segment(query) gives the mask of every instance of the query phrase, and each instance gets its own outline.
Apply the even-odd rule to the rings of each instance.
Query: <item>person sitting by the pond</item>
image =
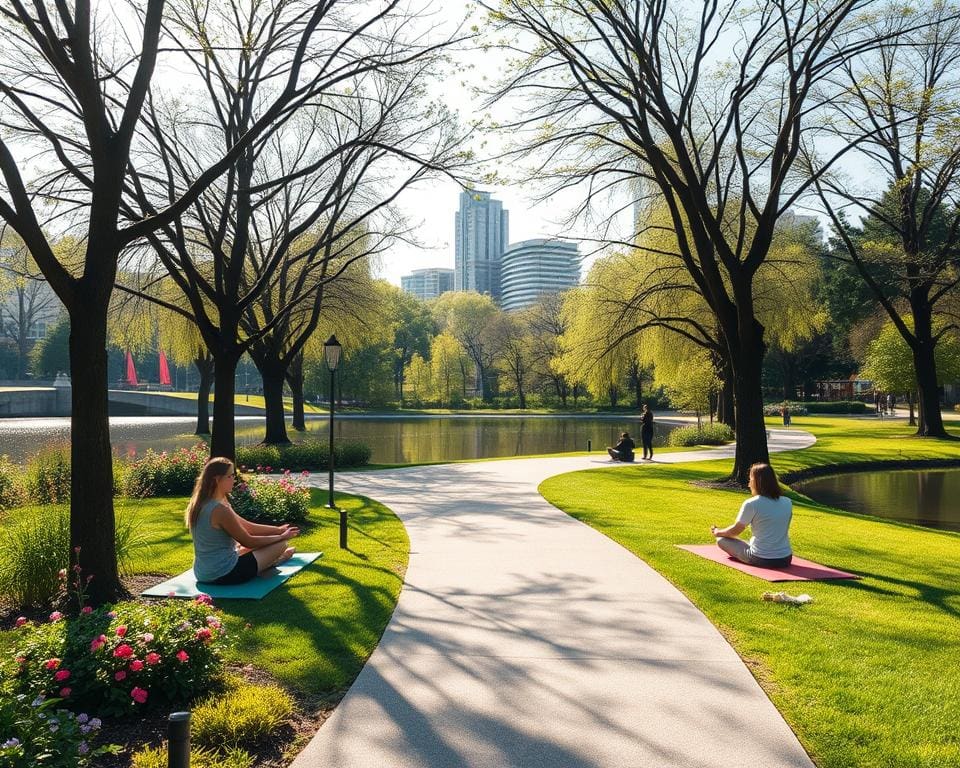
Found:
[[[208,460],[197,480],[185,514],[185,521],[192,534],[194,550],[194,574],[198,582],[206,582],[224,585],[240,584],[252,579],[262,572],[289,559],[296,551],[288,545],[288,541],[299,534],[299,529],[288,524],[277,526],[257,524],[246,520],[233,511],[227,496],[233,487],[235,475],[234,464],[228,458],[215,457]]]
[[[792,517],[792,501],[782,494],[773,468],[767,463],[758,463],[751,466],[749,474],[749,487],[753,496],[743,503],[735,522],[726,528],[711,527],[711,532],[716,538],[717,545],[733,558],[747,564],[771,568],[781,568],[789,566],[792,560],[792,552],[788,532]],[[738,537],[749,525],[751,529],[752,537],[748,543]]]
[[[612,460],[630,462],[634,461],[634,457],[635,444],[627,432],[623,432],[619,441],[614,447],[608,447],[607,450]]]
[[[646,403],[642,408],[641,421],[642,425],[641,430],[641,439],[643,447],[643,460],[653,460],[653,448],[652,444],[653,438],[653,415]]]

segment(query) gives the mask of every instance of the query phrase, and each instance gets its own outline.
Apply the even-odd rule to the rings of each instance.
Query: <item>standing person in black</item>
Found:
[[[635,444],[627,432],[624,432],[616,446],[607,448],[609,456],[615,461],[619,461],[634,462],[634,454]]]
[[[641,438],[643,449],[643,460],[653,459],[653,449],[652,445],[653,435],[653,415],[647,404],[644,403],[641,418]]]

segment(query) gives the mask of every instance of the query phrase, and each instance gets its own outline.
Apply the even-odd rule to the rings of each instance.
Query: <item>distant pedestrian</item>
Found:
[[[654,417],[647,404],[644,404],[642,409],[641,422],[641,438],[643,450],[643,460],[652,460],[654,455],[652,443],[653,439],[653,425]]]
[[[881,409],[881,400],[882,396],[879,390],[875,390],[874,397],[875,406],[875,410],[877,414],[881,414],[882,410]]]
[[[894,415],[895,397],[893,393],[888,393],[887,398],[887,408],[888,412],[891,416]]]
[[[785,401],[781,408],[782,422],[784,426],[790,426],[791,422],[791,417],[790,410],[787,403]]]

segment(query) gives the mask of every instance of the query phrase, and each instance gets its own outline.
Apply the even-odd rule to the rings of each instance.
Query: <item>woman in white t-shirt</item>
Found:
[[[712,526],[711,530],[719,547],[735,559],[751,565],[773,568],[788,567],[792,560],[792,551],[788,533],[792,515],[792,501],[782,494],[773,468],[765,462],[751,465],[749,476],[749,487],[753,496],[743,503],[734,524],[722,529]],[[752,537],[748,543],[738,537],[747,527],[751,527]]]

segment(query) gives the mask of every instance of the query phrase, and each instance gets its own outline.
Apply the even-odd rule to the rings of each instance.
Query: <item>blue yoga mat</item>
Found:
[[[162,597],[195,598],[201,593],[209,595],[212,599],[260,599],[310,563],[322,556],[323,552],[297,553],[289,560],[283,564],[268,570],[246,583],[235,585],[219,585],[196,581],[192,568],[142,592],[143,596]]]

